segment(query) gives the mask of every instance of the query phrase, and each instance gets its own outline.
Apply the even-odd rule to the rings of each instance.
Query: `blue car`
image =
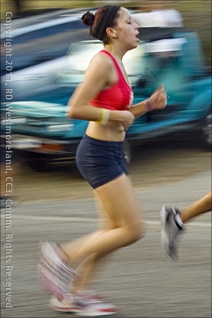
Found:
[[[211,148],[212,141],[211,120],[211,75],[206,66],[199,36],[196,32],[178,28],[141,28],[140,33],[140,42],[137,48],[127,53],[124,58],[124,63],[134,91],[134,104],[149,97],[154,90],[163,82],[168,96],[167,106],[164,110],[150,112],[136,119],[132,126],[128,129],[126,137],[127,149],[127,156],[130,157],[129,145],[132,140],[140,141],[174,132],[182,131],[186,134],[188,130],[194,129],[201,134],[205,145]],[[82,80],[87,66],[92,56],[102,48],[102,42],[94,40],[86,40],[71,45],[64,64],[58,75],[56,84],[22,95],[17,101],[2,103],[1,107],[2,113],[2,124],[5,129],[9,120],[12,128],[14,146],[19,148],[32,167],[39,170],[45,169],[51,162],[74,159],[77,146],[87,127],[87,121],[69,119],[66,115],[66,105],[75,88]]]
[[[1,54],[0,61],[1,89],[1,101],[6,101],[6,87],[12,88],[12,100],[15,100],[26,92],[46,86],[55,83],[58,72],[64,63],[67,51],[71,43],[88,38],[88,31],[80,19],[84,11],[75,9],[76,10],[59,10],[52,13],[37,15],[22,19],[11,19],[11,15],[8,11],[7,18],[7,22],[1,24]]]

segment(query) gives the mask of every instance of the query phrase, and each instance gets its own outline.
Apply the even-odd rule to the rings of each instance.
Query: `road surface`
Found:
[[[183,317],[202,318],[211,317],[211,214],[209,213],[197,218],[187,226],[187,230],[181,241],[179,252],[179,259],[176,263],[167,259],[162,250],[160,240],[160,228],[158,216],[158,209],[163,203],[176,205],[183,207],[206,193],[211,187],[210,154],[194,146],[188,147],[183,143],[171,145],[160,144],[144,148],[141,156],[137,156],[131,164],[131,178],[147,224],[147,233],[144,239],[113,254],[110,260],[98,277],[95,283],[94,288],[103,295],[107,301],[111,301],[120,308],[117,318],[176,318]],[[2,226],[2,282],[2,313],[1,317],[8,318],[56,318],[75,317],[75,315],[54,312],[48,306],[48,296],[41,290],[36,274],[38,242],[42,239],[56,240],[58,242],[68,241],[94,230],[97,225],[95,210],[95,204],[89,188],[72,166],[72,172],[64,173],[65,169],[41,174],[30,170],[23,165],[21,175],[18,180],[20,200],[19,204],[3,210],[1,218]],[[7,276],[8,284],[4,283]]]

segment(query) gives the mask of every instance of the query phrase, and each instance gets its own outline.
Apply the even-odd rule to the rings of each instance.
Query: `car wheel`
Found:
[[[35,154],[31,154],[31,153],[25,156],[26,163],[27,163],[29,167],[36,171],[43,172],[48,171],[50,168],[50,164],[47,158],[45,158],[41,156],[36,156]]]
[[[206,118],[203,124],[202,131],[202,133],[204,141],[206,144],[210,149],[211,151],[212,145],[212,114],[209,114]]]

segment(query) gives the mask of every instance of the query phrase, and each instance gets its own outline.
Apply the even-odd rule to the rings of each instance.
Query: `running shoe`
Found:
[[[70,291],[71,285],[76,276],[76,271],[69,266],[64,262],[65,256],[63,252],[57,244],[53,242],[44,241],[40,243],[39,249],[40,259],[38,265],[38,277],[44,290],[48,293],[55,296],[61,301]]]
[[[76,313],[80,311],[81,309],[81,307],[79,305],[75,304],[71,295],[66,294],[66,296],[61,300],[54,296],[51,297],[49,301],[49,307],[54,310],[56,311],[70,313]]]
[[[112,315],[117,313],[117,309],[114,305],[107,303],[103,302],[100,298],[93,295],[93,296],[87,294],[79,295],[73,295],[69,294],[69,297],[64,298],[62,301],[59,300],[55,297],[51,297],[49,304],[49,306],[53,309],[57,311],[64,312],[75,313],[79,316],[86,317],[96,317]]]
[[[178,256],[177,255],[177,245],[179,240],[179,236],[184,232],[184,227],[182,222],[181,226],[180,226],[177,221],[177,217],[179,217],[179,210],[178,208],[162,206],[161,210],[160,211],[160,215],[162,230],[161,234],[162,236],[162,244],[166,255],[170,258],[174,260],[177,260]]]

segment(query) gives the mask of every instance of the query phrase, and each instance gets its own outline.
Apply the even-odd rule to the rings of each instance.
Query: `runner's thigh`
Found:
[[[132,185],[127,175],[123,173],[122,175],[104,185],[94,190],[100,200],[107,216],[114,226],[133,226],[137,225],[141,220],[142,215],[139,206],[137,198],[135,196]]]

